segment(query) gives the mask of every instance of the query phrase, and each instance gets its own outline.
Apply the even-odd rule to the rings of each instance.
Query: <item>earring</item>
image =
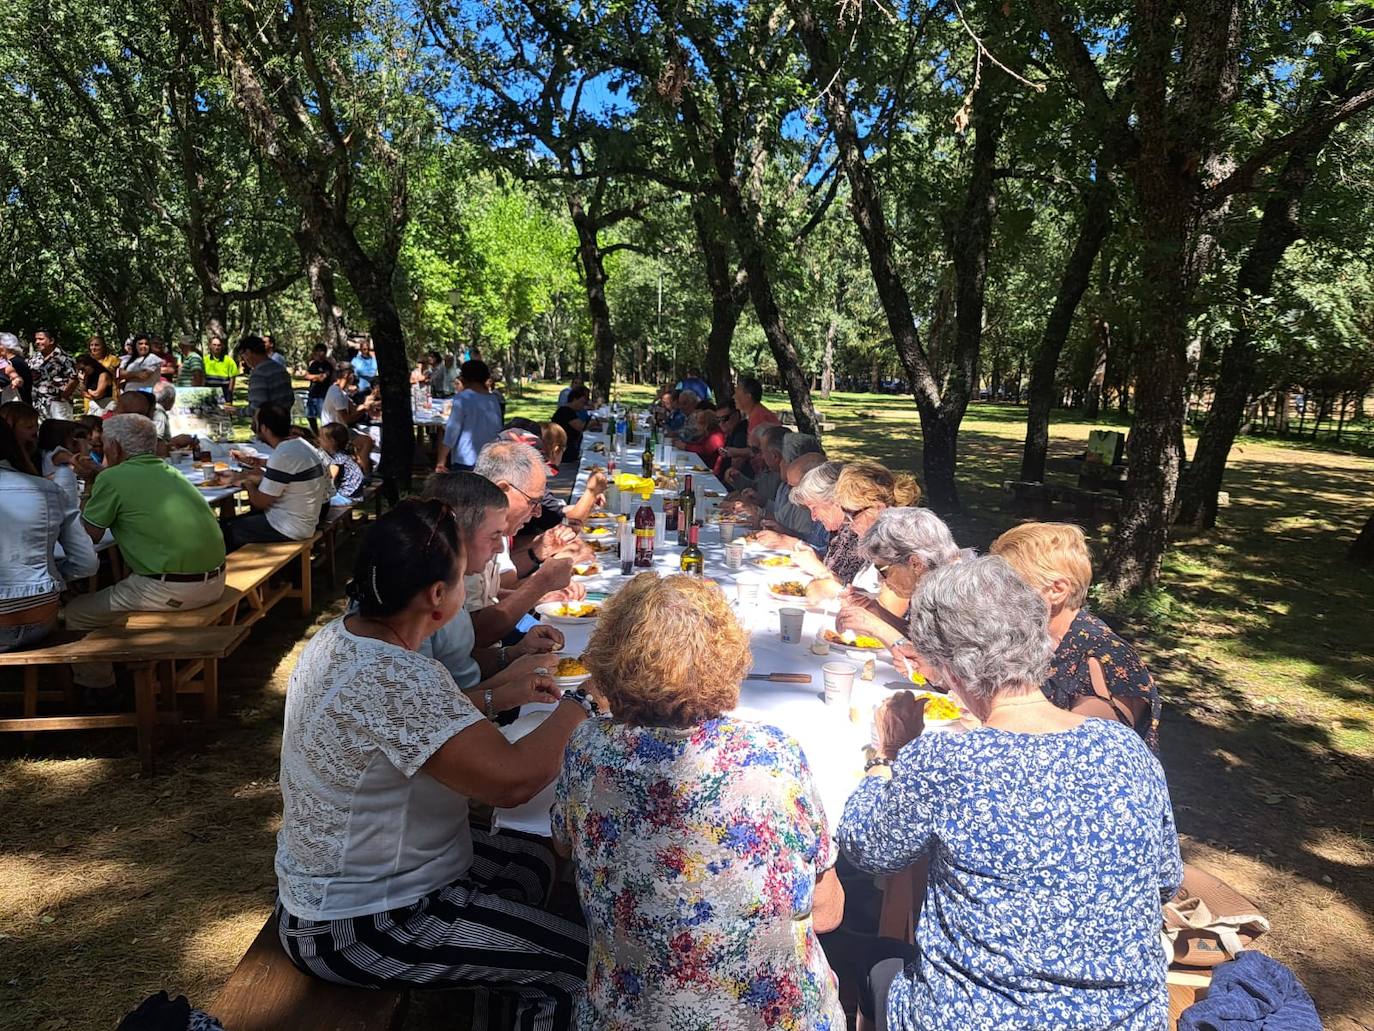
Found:
[[[442,620],[442,614],[440,610],[436,609],[432,611],[432,619],[437,622]]]

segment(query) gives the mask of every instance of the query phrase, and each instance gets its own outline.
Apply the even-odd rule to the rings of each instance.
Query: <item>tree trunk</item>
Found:
[[[1102,582],[1107,596],[1120,596],[1153,586],[1157,582],[1174,506],[1181,461],[1181,429],[1186,408],[1187,348],[1193,293],[1204,258],[1203,235],[1189,182],[1169,168],[1155,166],[1137,173],[1140,179],[1142,251],[1141,282],[1149,287],[1142,291],[1140,319],[1142,334],[1135,344],[1135,416],[1127,443],[1129,470],[1121,515],[1107,555]]]
[[[1055,377],[1061,352],[1072,325],[1075,312],[1089,282],[1093,265],[1111,226],[1110,186],[1099,165],[1099,176],[1090,194],[1077,239],[1064,267],[1056,299],[1047,320],[1031,371],[1026,433],[1021,474],[1022,481],[1043,482],[1048,445],[1050,415],[1054,399]]]
[[[821,379],[821,391],[825,400],[830,400],[834,387],[834,347],[839,328],[838,313],[831,316],[827,329],[825,340],[823,358],[823,367]]]
[[[1217,500],[1230,450],[1240,429],[1258,361],[1253,314],[1242,309],[1237,327],[1223,353],[1212,402],[1184,486],[1179,521],[1204,530],[1216,525]],[[1326,138],[1292,152],[1280,176],[1278,190],[1266,201],[1258,232],[1237,274],[1237,292],[1243,309],[1259,299],[1270,297],[1275,273],[1289,246],[1302,234],[1298,217],[1303,194],[1315,175],[1315,159]]]
[[[942,393],[930,356],[921,344],[909,296],[894,261],[892,242],[880,196],[860,138],[834,51],[809,4],[795,0],[788,4],[809,59],[809,76],[820,92],[826,117],[836,142],[840,162],[850,186],[850,209],[868,256],[870,271],[899,357],[910,382],[922,425],[924,485],[932,506],[941,512],[957,511],[960,506],[955,477],[957,455],[955,441],[977,366],[981,332],[983,289],[993,206],[992,177],[998,118],[987,123],[987,85],[975,96],[975,167],[963,211],[961,240],[973,250],[955,258],[964,271],[957,289],[955,357]]]
[[[592,382],[593,390],[605,399],[610,397],[615,371],[615,340],[605,290],[607,278],[602,254],[598,240],[598,227],[586,210],[583,198],[576,194],[570,194],[567,203],[578,238],[578,255],[593,330],[594,356]]]
[[[343,309],[338,303],[333,269],[323,255],[317,242],[311,241],[305,231],[298,231],[296,235],[297,243],[303,260],[309,294],[320,321],[321,339],[333,357],[341,359],[347,354],[348,338]]]
[[[733,387],[730,356],[733,337],[747,297],[743,275],[731,273],[728,245],[722,234],[721,212],[712,209],[707,198],[700,196],[693,199],[691,206],[693,221],[702,255],[703,267],[711,299],[711,320],[703,372],[719,403],[731,398]]]

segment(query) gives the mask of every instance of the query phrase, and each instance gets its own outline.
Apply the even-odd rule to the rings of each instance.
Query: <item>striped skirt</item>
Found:
[[[340,984],[369,987],[402,985],[417,988],[471,988],[479,991],[478,1014],[486,1011],[485,996],[489,992],[515,998],[519,1031],[563,1031],[571,1026],[575,1005],[584,992],[587,949],[586,929],[542,910],[553,876],[553,858],[545,847],[533,841],[472,831],[474,860],[468,877],[427,895],[409,906],[375,914],[332,921],[300,920],[276,904],[280,941],[295,965],[307,973]]]

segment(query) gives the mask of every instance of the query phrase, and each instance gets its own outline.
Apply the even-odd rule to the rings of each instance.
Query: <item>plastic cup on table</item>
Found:
[[[823,699],[827,706],[839,707],[848,710],[853,689],[854,679],[858,668],[851,663],[835,661],[822,664],[823,682]]]
[[[729,570],[741,570],[744,557],[744,542],[731,542],[725,546],[725,565]],[[730,524],[722,523],[722,532],[725,526]]]
[[[779,610],[781,642],[789,644],[802,644],[802,639],[805,610],[800,608],[784,607]]]
[[[733,519],[721,518],[719,522],[721,539],[724,544],[728,545],[734,540],[735,528],[736,525]]]

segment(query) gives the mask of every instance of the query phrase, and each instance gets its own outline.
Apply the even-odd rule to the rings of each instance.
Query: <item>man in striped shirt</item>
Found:
[[[236,355],[240,364],[251,371],[248,389],[248,410],[250,417],[260,408],[268,404],[280,407],[289,413],[295,400],[289,373],[283,365],[269,358],[265,344],[261,338],[251,335],[243,338],[236,349]]]
[[[255,413],[253,425],[255,435],[274,451],[261,468],[240,472],[234,482],[246,489],[253,512],[230,520],[224,527],[226,549],[230,551],[249,543],[310,539],[327,508],[333,489],[326,456],[302,438],[292,436],[289,411],[274,405],[265,405]]]

